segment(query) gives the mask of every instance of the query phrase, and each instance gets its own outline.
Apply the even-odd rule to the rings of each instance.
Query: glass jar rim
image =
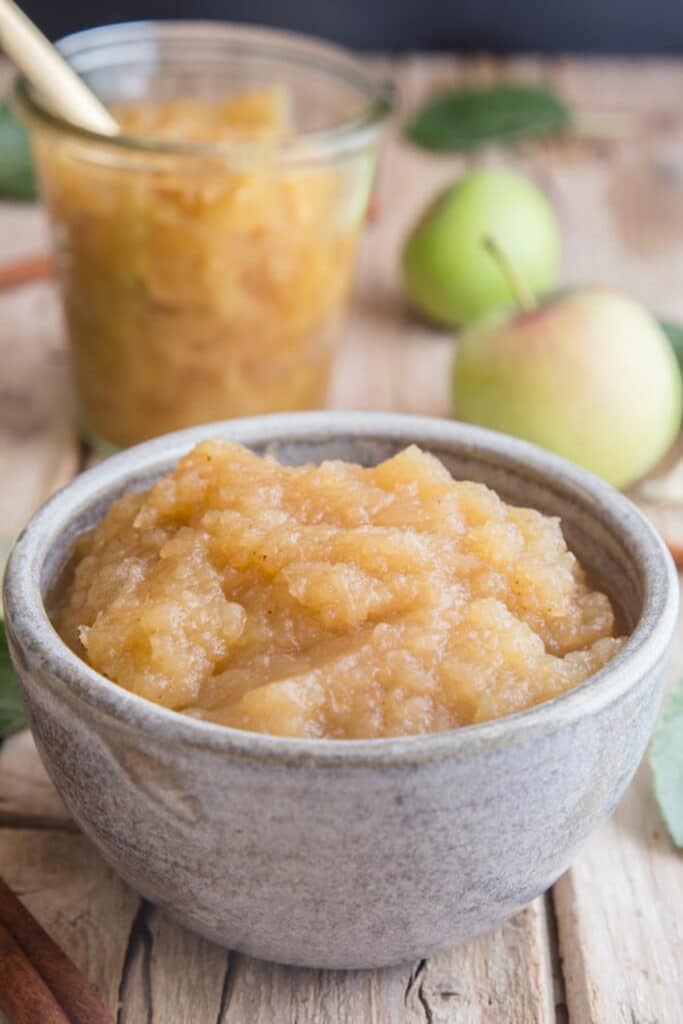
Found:
[[[396,106],[394,87],[388,80],[376,80],[351,53],[343,48],[311,36],[283,30],[218,20],[169,20],[130,21],[95,27],[67,35],[55,44],[69,64],[80,53],[111,46],[188,38],[215,42],[217,32],[242,56],[247,52],[289,62],[294,66],[307,67],[337,78],[356,88],[367,100],[357,114],[328,128],[297,132],[276,141],[234,139],[217,142],[186,142],[125,133],[107,135],[87,128],[56,113],[36,94],[24,75],[18,76],[14,88],[14,100],[20,112],[27,117],[84,142],[118,151],[150,156],[213,158],[247,157],[265,151],[288,163],[320,159],[360,150],[371,143]]]

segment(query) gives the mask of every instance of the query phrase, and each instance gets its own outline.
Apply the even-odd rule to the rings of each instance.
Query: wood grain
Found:
[[[379,971],[342,972],[286,968],[222,950],[175,927],[162,913],[150,907],[144,909],[126,986],[121,1024],[145,1020],[152,1024],[187,1020],[267,1024],[364,1022],[379,1024],[465,1021],[478,1024],[547,1024],[554,1020],[552,976],[548,953],[544,900],[538,900],[493,935],[416,964]]]
[[[139,901],[102,863],[85,839],[66,831],[74,827],[37,761],[30,739],[22,734],[0,751],[0,849],[0,870],[24,893],[30,908],[97,987],[113,1011],[121,998],[119,1024],[290,1024],[424,1024],[594,1024],[673,1024],[683,1019],[683,857],[672,848],[657,810],[647,768],[643,768],[610,823],[590,839],[574,865],[545,900],[539,900],[495,933],[429,960],[385,971],[345,973],[291,970],[221,950],[177,928],[161,912]],[[683,63],[676,61],[616,61],[516,58],[413,57],[374,60],[377,71],[395,78],[406,115],[429,93],[454,81],[489,82],[500,76],[553,83],[580,112],[581,137],[521,146],[511,151],[488,150],[471,157],[435,157],[402,144],[395,126],[380,167],[377,219],[368,227],[361,247],[355,297],[331,401],[338,408],[376,408],[450,415],[448,373],[454,342],[448,333],[426,326],[411,315],[402,297],[398,261],[401,240],[434,192],[470,164],[506,162],[532,175],[553,199],[563,227],[565,277],[569,282],[596,281],[626,289],[669,318],[683,318],[683,163]],[[0,384],[15,397],[1,408],[0,435],[14,467],[4,479],[13,483],[0,519],[21,518],[52,485],[54,469],[61,479],[74,471],[78,452],[65,416],[64,363],[58,312],[50,285],[43,283],[0,297],[0,354],[9,370]],[[44,227],[37,212],[13,206],[0,209],[0,256],[35,252]],[[673,666],[683,670],[683,625]],[[0,470],[0,503],[7,491]]]
[[[653,796],[649,766],[645,762],[611,820],[590,839],[574,865],[553,889],[567,997],[572,1023],[587,1024],[597,1021],[613,1024],[651,1024],[683,1021],[683,857],[670,840]],[[682,608],[670,674],[671,681],[683,671],[683,612]]]
[[[591,839],[571,870],[555,886],[554,893],[569,1013],[572,1024],[591,1024],[596,1021],[608,1024],[671,1024],[683,1020],[683,931],[680,920],[683,903],[683,871],[680,852],[673,847],[653,800],[649,769],[644,765],[611,821]]]

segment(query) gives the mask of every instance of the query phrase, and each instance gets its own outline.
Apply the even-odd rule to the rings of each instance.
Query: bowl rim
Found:
[[[461,422],[395,413],[331,411],[277,414],[216,422],[162,436],[114,455],[78,476],[48,500],[33,516],[13,546],[4,576],[4,604],[10,650],[14,645],[48,670],[48,680],[60,699],[85,702],[93,712],[148,732],[163,741],[226,753],[232,756],[293,764],[314,763],[323,767],[347,766],[418,765],[427,761],[465,758],[551,733],[618,700],[664,658],[678,621],[678,578],[671,556],[653,527],[631,501],[608,484],[570,462],[526,442]],[[320,441],[334,436],[451,447],[481,455],[497,456],[497,462],[546,486],[561,483],[560,492],[619,520],[622,540],[639,564],[644,592],[641,616],[624,646],[604,668],[570,691],[522,711],[490,721],[443,732],[378,739],[299,739],[250,732],[196,719],[160,706],[126,690],[88,666],[63,641],[49,620],[41,592],[41,576],[54,542],[71,519],[125,484],[131,485],[161,471],[201,440],[223,438],[254,445],[282,439],[303,442]]]

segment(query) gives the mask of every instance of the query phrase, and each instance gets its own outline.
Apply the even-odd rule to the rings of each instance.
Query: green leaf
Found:
[[[675,686],[664,711],[660,717],[653,739],[650,752],[650,763],[653,775],[655,792],[661,811],[674,843],[683,848],[683,676]]]
[[[27,725],[27,718],[19,687],[10,659],[2,619],[0,619],[0,740]]]
[[[36,187],[32,165],[30,148],[27,131],[11,112],[9,105],[0,103],[0,198],[32,199],[36,198]]]
[[[469,152],[483,145],[495,142],[505,142],[564,130],[569,126],[571,118],[567,105],[550,90],[539,86],[516,84],[503,84],[485,88],[464,88],[440,94],[428,101],[407,125],[405,130],[408,138],[418,145],[431,150],[450,152]]]
[[[671,343],[682,370],[683,370],[683,326],[670,321],[660,320],[659,324]]]

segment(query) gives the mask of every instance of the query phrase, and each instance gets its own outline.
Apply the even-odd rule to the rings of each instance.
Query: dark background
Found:
[[[52,38],[93,25],[144,18],[210,18],[257,23],[308,32],[358,49],[375,50],[453,49],[464,50],[648,54],[657,53],[680,54],[683,50],[683,0],[490,0],[320,0],[107,0],[24,0],[24,9]]]

